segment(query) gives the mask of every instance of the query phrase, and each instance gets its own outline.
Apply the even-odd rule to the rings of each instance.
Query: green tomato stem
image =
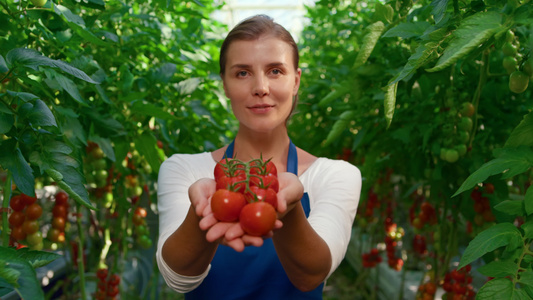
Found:
[[[12,188],[12,182],[11,173],[8,169],[7,174],[7,176],[5,185],[3,193],[2,214],[2,218],[3,222],[2,227],[2,245],[6,248],[9,244],[9,234],[8,236],[9,224],[7,214],[8,209],[11,196]]]

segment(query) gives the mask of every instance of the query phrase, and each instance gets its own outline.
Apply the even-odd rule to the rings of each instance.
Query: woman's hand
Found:
[[[239,222],[219,222],[213,215],[210,204],[211,198],[216,190],[216,182],[212,179],[205,178],[197,181],[189,188],[189,194],[190,200],[195,212],[201,218],[199,225],[200,229],[207,231],[206,236],[206,240],[210,242],[217,242],[230,247],[239,252],[243,251],[246,246],[254,246],[258,247],[262,246],[264,238],[268,238],[272,236],[272,232],[264,237],[256,237],[245,234],[241,227]],[[277,220],[274,229],[278,229],[282,227],[281,221]]]
[[[278,173],[278,179],[280,187],[279,191],[277,195],[278,199],[278,219],[282,219],[301,199],[304,193],[304,189],[302,184],[299,179],[295,174],[287,172]]]

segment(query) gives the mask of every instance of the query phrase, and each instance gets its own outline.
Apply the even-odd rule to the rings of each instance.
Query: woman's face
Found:
[[[284,127],[293,105],[293,97],[297,94],[299,86],[301,73],[300,69],[295,70],[294,66],[292,48],[286,42],[271,36],[263,36],[257,40],[249,41],[236,40],[228,46],[225,74],[223,76],[224,89],[227,97],[230,98],[233,111],[241,126],[256,132],[270,132],[282,126]]]

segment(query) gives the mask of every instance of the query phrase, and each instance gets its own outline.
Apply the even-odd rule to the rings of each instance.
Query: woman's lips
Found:
[[[267,113],[273,109],[275,107],[272,105],[255,105],[247,108],[254,112],[252,113],[259,114],[263,114]]]

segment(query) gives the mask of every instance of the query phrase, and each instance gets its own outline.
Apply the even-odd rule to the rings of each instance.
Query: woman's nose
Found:
[[[269,94],[268,80],[262,76],[258,76],[255,78],[253,92],[254,96],[255,96],[263,97]]]

